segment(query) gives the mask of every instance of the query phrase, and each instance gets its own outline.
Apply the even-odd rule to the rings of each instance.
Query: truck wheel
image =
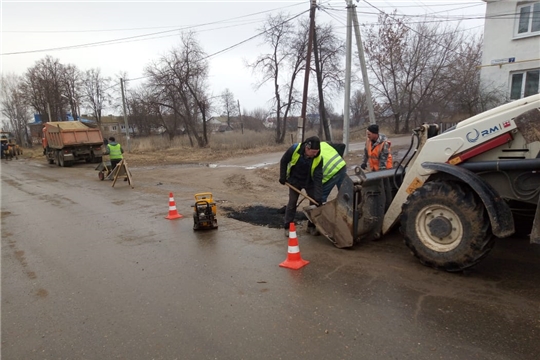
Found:
[[[494,243],[491,232],[490,223],[483,204],[473,191],[468,191],[456,182],[428,182],[413,192],[408,198],[402,209],[401,222],[401,232],[404,236],[406,244],[422,264],[451,272],[461,271],[477,264],[487,255],[492,248]]]
[[[65,165],[64,157],[62,152],[59,152],[58,155],[58,165],[61,167],[65,167],[66,163]]]
[[[59,167],[61,166],[60,161],[60,152],[58,151],[56,151],[56,162]]]

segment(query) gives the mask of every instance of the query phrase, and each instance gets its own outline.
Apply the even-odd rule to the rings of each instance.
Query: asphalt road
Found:
[[[193,233],[191,218],[170,221],[165,219],[163,198],[154,194],[139,192],[121,184],[113,188],[98,180],[96,175],[80,176],[81,169],[89,169],[92,165],[64,168],[19,160],[1,165],[1,222],[2,228],[1,341],[2,359],[384,359],[537,359],[540,352],[540,248],[518,238],[499,240],[487,259],[466,274],[449,274],[422,266],[407,251],[397,232],[380,241],[362,244],[351,250],[338,250],[324,238],[299,233],[301,255],[311,263],[298,271],[278,267],[287,255],[287,242],[280,230],[254,226],[223,217],[219,219],[219,230]]]

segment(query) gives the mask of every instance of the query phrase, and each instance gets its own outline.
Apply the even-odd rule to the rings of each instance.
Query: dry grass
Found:
[[[130,139],[130,148],[128,153],[126,140],[120,136],[116,137],[126,151],[126,157],[131,165],[183,164],[190,163],[204,163],[222,160],[236,156],[243,156],[263,153],[284,151],[292,144],[296,142],[296,133],[286,133],[284,144],[276,144],[274,140],[275,136],[275,130],[267,130],[260,132],[245,130],[243,133],[236,131],[210,134],[209,139],[209,145],[204,148],[199,148],[196,143],[192,147],[188,135],[178,136],[171,140],[167,137],[157,136]],[[23,158],[31,158],[45,161],[41,146],[37,146],[31,149],[24,149]],[[349,134],[349,142],[365,141],[365,127],[352,129]],[[339,143],[343,138],[342,130],[333,130],[333,140]],[[305,138],[317,134],[312,129],[306,133]]]

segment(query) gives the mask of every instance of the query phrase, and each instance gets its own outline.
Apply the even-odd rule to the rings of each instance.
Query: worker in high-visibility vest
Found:
[[[320,139],[315,136],[306,139],[303,143],[294,144],[284,153],[280,161],[280,174],[279,181],[283,186],[287,183],[299,190],[305,189],[307,195],[320,204],[322,196],[322,180],[323,174],[322,170],[323,164],[320,154]],[[293,188],[289,188],[289,200],[285,210],[284,222],[285,236],[289,237],[289,224],[294,221],[297,208],[297,201],[300,195]],[[314,223],[308,222],[308,228],[315,228]]]
[[[361,167],[364,171],[367,167],[367,164],[369,164],[371,171],[376,171],[388,169],[391,169],[393,165],[390,143],[385,135],[379,132],[379,126],[376,124],[372,124],[367,129],[367,135],[366,146],[364,152],[364,158]]]
[[[109,141],[106,148],[105,155],[109,155],[111,163],[111,167],[114,171],[114,169],[119,162],[123,159],[123,155],[124,151],[120,144],[116,142],[114,137],[112,136],[108,139]]]
[[[338,191],[346,175],[346,162],[336,148],[337,147],[344,151],[345,145],[343,144],[333,144],[326,142],[321,142],[320,145],[321,155],[323,163],[323,192],[321,202],[325,203],[332,189],[337,185]]]

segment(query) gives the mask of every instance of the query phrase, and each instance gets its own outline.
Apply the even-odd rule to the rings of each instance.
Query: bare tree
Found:
[[[337,35],[332,24],[316,24],[317,44],[319,52],[319,63],[322,80],[322,87],[325,92],[325,97],[329,100],[334,100],[335,96],[344,88],[344,77],[343,64],[345,53],[345,41]],[[314,65],[312,65],[312,71],[314,71]]]
[[[351,121],[350,126],[358,126],[369,122],[369,115],[367,102],[367,98],[365,93],[357,89],[353,94],[350,101]]]
[[[332,25],[328,24],[316,25],[313,37],[314,44],[313,49],[314,55],[310,71],[316,71],[316,83],[315,87],[318,93],[318,99],[314,96],[312,102],[317,105],[318,111],[312,113],[318,112],[319,127],[318,134],[323,139],[323,133],[327,140],[331,138],[330,130],[326,108],[336,96],[342,89],[344,85],[342,66],[345,49],[345,42],[337,36],[334,31]],[[302,22],[302,26],[307,30],[309,26],[309,22]],[[316,118],[312,115],[308,122],[312,123]]]
[[[263,108],[259,107],[246,112],[243,116],[244,127],[247,129],[257,131],[261,131],[265,129],[264,123],[267,118],[269,114],[269,111]]]
[[[83,82],[84,104],[88,105],[92,109],[93,116],[96,120],[97,124],[101,127],[101,121],[102,113],[106,105],[111,104],[111,96],[108,91],[110,87],[111,78],[102,76],[100,68],[94,68],[86,71]]]
[[[170,138],[174,137],[180,125],[183,125],[185,133],[189,136],[191,145],[194,146],[194,138],[200,147],[205,147],[208,143],[206,124],[206,114],[210,104],[209,99],[205,91],[208,74],[208,64],[205,53],[193,33],[182,33],[180,46],[172,50],[153,64],[148,66],[144,72],[150,77],[149,81],[154,97],[154,104],[159,107],[159,114],[163,114],[163,109],[171,110],[172,124],[173,128],[167,128]]]
[[[463,36],[458,27],[442,26],[441,24],[421,23],[417,24],[413,27],[392,15],[380,14],[378,22],[380,26],[368,28],[366,32],[365,50],[369,59],[367,63],[375,77],[373,87],[375,94],[384,99],[394,121],[394,132],[408,132],[412,122],[422,121],[418,115],[426,113],[427,107],[433,100],[434,96],[442,96],[440,89],[444,75],[450,65],[456,58]]]
[[[458,121],[470,117],[499,105],[505,101],[505,94],[500,89],[483,87],[480,81],[480,72],[479,67],[481,64],[483,40],[481,36],[471,36],[462,42],[457,50],[458,54],[443,74],[441,84],[441,98],[438,103],[440,109],[444,109],[444,116],[448,118],[452,118]]]
[[[78,68],[74,65],[68,64],[70,65],[64,65],[61,78],[64,93],[62,94],[64,98],[68,102],[70,111],[74,119],[76,119],[81,116],[81,110],[80,106],[82,101],[81,97],[82,91],[82,74]]]
[[[294,86],[299,74],[304,68],[307,45],[307,33],[301,37],[295,36],[295,28],[285,14],[280,14],[268,16],[260,31],[264,32],[263,38],[265,43],[271,47],[271,52],[260,55],[254,63],[247,65],[255,72],[259,72],[263,78],[255,85],[259,88],[268,82],[272,82],[274,90],[274,109],[276,120],[276,130],[275,139],[276,143],[283,143],[286,135],[288,114],[297,108],[300,103],[297,99],[299,95]]]
[[[141,135],[150,135],[152,131],[160,126],[160,118],[157,111],[157,107],[153,105],[153,99],[150,90],[147,86],[142,85],[137,88],[129,92],[129,93],[126,99],[129,115],[128,117],[130,125],[138,129],[138,133]]]
[[[21,145],[26,144],[31,144],[27,130],[27,123],[31,115],[30,109],[26,102],[23,92],[23,78],[14,74],[7,74],[2,77],[0,82],[1,112],[3,116],[7,121],[3,121],[7,128],[14,132],[16,142]]]
[[[230,91],[231,90],[227,88],[222,92],[221,97],[221,101],[223,108],[225,115],[226,113],[227,119],[227,124],[230,129],[231,127],[231,115],[235,116],[239,114],[239,110],[233,93]]]
[[[66,93],[63,80],[64,72],[64,67],[58,60],[46,55],[46,57],[37,61],[35,65],[27,70],[23,86],[23,91],[28,102],[34,110],[43,117],[43,121],[48,121],[49,116],[52,121],[61,121],[65,119],[65,110],[67,107],[67,99],[63,98],[62,94]]]
[[[257,107],[257,108],[247,111],[245,115],[248,116],[252,117],[260,121],[261,123],[264,122],[269,115],[269,111],[268,110],[261,107]]]

